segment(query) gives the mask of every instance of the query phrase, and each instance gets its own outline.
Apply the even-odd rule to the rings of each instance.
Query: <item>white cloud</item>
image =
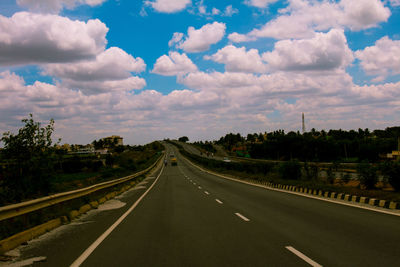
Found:
[[[100,21],[96,19],[87,22],[73,21],[67,18],[54,15],[47,15],[35,14],[24,12],[19,12],[8,18],[0,15],[0,65],[50,63],[75,61],[95,57],[99,52],[103,51],[107,42],[105,37],[109,29]]]
[[[344,34],[343,30],[333,29],[326,33],[316,33],[315,37],[310,39],[296,40],[283,40],[276,43],[273,51],[264,53],[262,57],[272,69],[283,70],[305,71],[309,70],[318,71],[333,70],[339,68],[343,68],[350,64],[353,60],[353,56],[352,52],[348,47],[346,38]]]
[[[239,13],[239,10],[235,8],[232,7],[232,5],[228,5],[225,9],[224,13],[222,14],[225,16],[230,17],[234,15],[235,14]]]
[[[394,7],[400,6],[400,0],[390,0],[390,4]]]
[[[222,12],[220,10],[216,8],[212,8],[212,15],[218,15]]]
[[[181,11],[191,4],[191,0],[156,0],[154,1],[145,1],[145,4],[150,6],[155,10],[158,12],[165,13],[173,13]]]
[[[281,10],[277,18],[269,21],[259,29],[255,29],[246,34],[246,38],[236,33],[232,34],[228,37],[231,41],[246,41],[253,39],[265,37],[269,37],[277,39],[289,39],[294,38],[299,39],[312,37],[315,31],[325,31],[334,28],[346,28],[355,31],[376,27],[379,23],[387,21],[392,12],[379,0],[361,0],[357,1],[349,0],[342,0],[338,3],[331,1],[323,1],[289,0],[289,6]]]
[[[77,5],[81,5],[85,4],[90,6],[94,6],[99,5],[108,0],[17,0],[17,4],[23,7],[27,7],[30,11],[48,13],[58,13],[65,7],[69,9],[73,8]]]
[[[45,73],[48,75],[71,79],[81,81],[88,81],[97,80],[97,81],[125,79],[131,76],[131,72],[143,72],[147,66],[141,58],[135,58],[119,48],[115,47],[111,47],[98,55],[95,60],[85,61],[67,64],[49,64],[45,66]]]
[[[239,43],[240,42],[247,42],[256,40],[258,38],[253,37],[249,37],[248,35],[243,34],[239,34],[235,32],[233,33],[228,35],[228,39],[233,42]]]
[[[265,8],[270,4],[277,2],[279,0],[248,0],[244,2],[247,3],[245,4],[252,6],[260,8]]]
[[[83,80],[75,80],[66,78],[62,79],[61,86],[66,86],[64,87],[69,88],[82,91],[86,95],[97,94],[111,92],[123,92],[133,90],[141,89],[146,86],[146,81],[142,78],[134,76],[128,78],[116,80],[102,80],[104,81],[96,80],[91,81]]]
[[[356,51],[355,56],[362,61],[360,63],[364,71],[369,75],[375,75],[379,76],[374,81],[381,81],[390,75],[400,74],[400,40],[391,40],[386,36],[376,41],[375,46],[366,47],[365,49]]]
[[[166,76],[171,76],[182,75],[191,72],[197,71],[196,65],[189,59],[185,53],[181,54],[177,52],[170,52],[168,57],[166,54],[158,58],[154,66],[153,73],[155,73]]]
[[[61,64],[48,64],[43,66],[44,70],[44,74],[56,77],[62,81],[61,85],[70,88],[78,89],[87,94],[100,93],[110,91],[128,91],[134,89],[142,89],[146,84],[144,79],[137,77],[132,77],[131,72],[143,72],[147,66],[141,58],[135,58],[119,48],[115,47],[111,47],[98,55],[94,60],[84,61],[75,63]]]
[[[175,32],[173,35],[172,39],[168,42],[168,44],[170,47],[177,43],[179,43],[182,39],[184,35],[184,34],[179,32]]]
[[[245,47],[238,48],[231,45],[229,45],[221,49],[211,56],[205,56],[205,60],[206,59],[212,60],[219,63],[225,64],[225,70],[231,72],[238,72],[261,73],[266,72],[267,68],[265,64],[263,63],[261,58],[257,49],[251,49],[247,52]]]
[[[356,0],[358,1],[350,0],[341,0],[340,4],[343,8],[343,17],[341,23],[346,26],[355,31],[364,29],[374,27],[380,22],[388,21],[387,20],[391,14],[389,8],[385,7],[383,3],[379,0]]]
[[[197,30],[193,27],[188,27],[188,34],[184,41],[182,40],[176,44],[176,47],[182,49],[186,52],[190,52],[192,53],[196,52],[200,52],[208,50],[212,44],[216,44],[222,39],[225,34],[226,26],[224,23],[215,22],[208,24],[203,26]],[[181,39],[179,33],[174,33],[174,37],[170,42],[177,36],[176,40]],[[174,40],[171,44],[173,44]]]
[[[166,95],[153,90],[146,90],[136,94],[121,91],[109,92],[92,95],[87,95],[78,90],[72,90],[59,85],[36,82],[32,85],[26,85],[22,78],[10,72],[1,72],[0,77],[0,132],[17,130],[18,122],[32,112],[37,120],[47,122],[52,116],[56,122],[56,137],[63,137],[63,142],[74,143],[89,143],[96,139],[113,134],[122,135],[126,143],[141,144],[158,139],[180,137],[183,133],[194,140],[203,139],[216,139],[228,132],[238,132],[246,134],[250,132],[271,131],[276,129],[297,130],[301,128],[301,112],[306,113],[307,127],[321,129],[341,128],[343,129],[388,127],[387,117],[399,118],[400,112],[400,83],[366,86],[356,86],[349,75],[343,72],[330,72],[320,76],[314,76],[303,73],[279,73],[258,75],[243,73],[194,72],[181,77],[180,81],[195,90],[175,90]],[[285,101],[287,97],[295,98],[296,102],[290,104]],[[276,111],[280,114],[279,119],[273,116]]]

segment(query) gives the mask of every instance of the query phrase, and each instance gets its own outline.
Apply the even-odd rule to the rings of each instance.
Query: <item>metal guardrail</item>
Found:
[[[59,193],[52,195],[24,202],[1,207],[0,208],[0,221],[21,215],[34,211],[42,209],[56,204],[81,197],[92,193],[102,189],[114,186],[118,184],[123,183],[131,179],[139,176],[149,171],[159,163],[163,156],[161,156],[156,162],[146,169],[129,176],[108,181],[97,184],[87,187],[71,191]]]

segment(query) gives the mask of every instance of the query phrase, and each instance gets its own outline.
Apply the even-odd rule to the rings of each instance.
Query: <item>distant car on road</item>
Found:
[[[171,166],[176,166],[177,164],[177,160],[174,156],[172,159],[171,157]]]
[[[231,162],[231,161],[228,157],[224,157],[223,160],[225,162]]]

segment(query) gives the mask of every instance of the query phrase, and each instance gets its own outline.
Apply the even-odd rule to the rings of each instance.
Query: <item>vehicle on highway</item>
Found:
[[[223,160],[225,162],[231,162],[231,161],[228,157],[224,157]]]
[[[177,161],[176,157],[172,157],[174,158],[171,158],[171,166],[176,166],[177,165]]]

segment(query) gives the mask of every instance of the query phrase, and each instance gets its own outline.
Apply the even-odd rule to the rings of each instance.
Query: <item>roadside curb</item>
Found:
[[[262,182],[255,180],[241,180],[243,179],[229,177],[212,171],[207,170],[195,164],[182,155],[182,157],[192,165],[204,172],[226,179],[238,182],[271,190],[294,194],[302,196],[326,201],[343,205],[355,207],[393,215],[400,216],[400,203],[392,201],[382,200],[371,198],[334,192],[330,191],[324,191],[289,185],[285,185],[268,182]]]

